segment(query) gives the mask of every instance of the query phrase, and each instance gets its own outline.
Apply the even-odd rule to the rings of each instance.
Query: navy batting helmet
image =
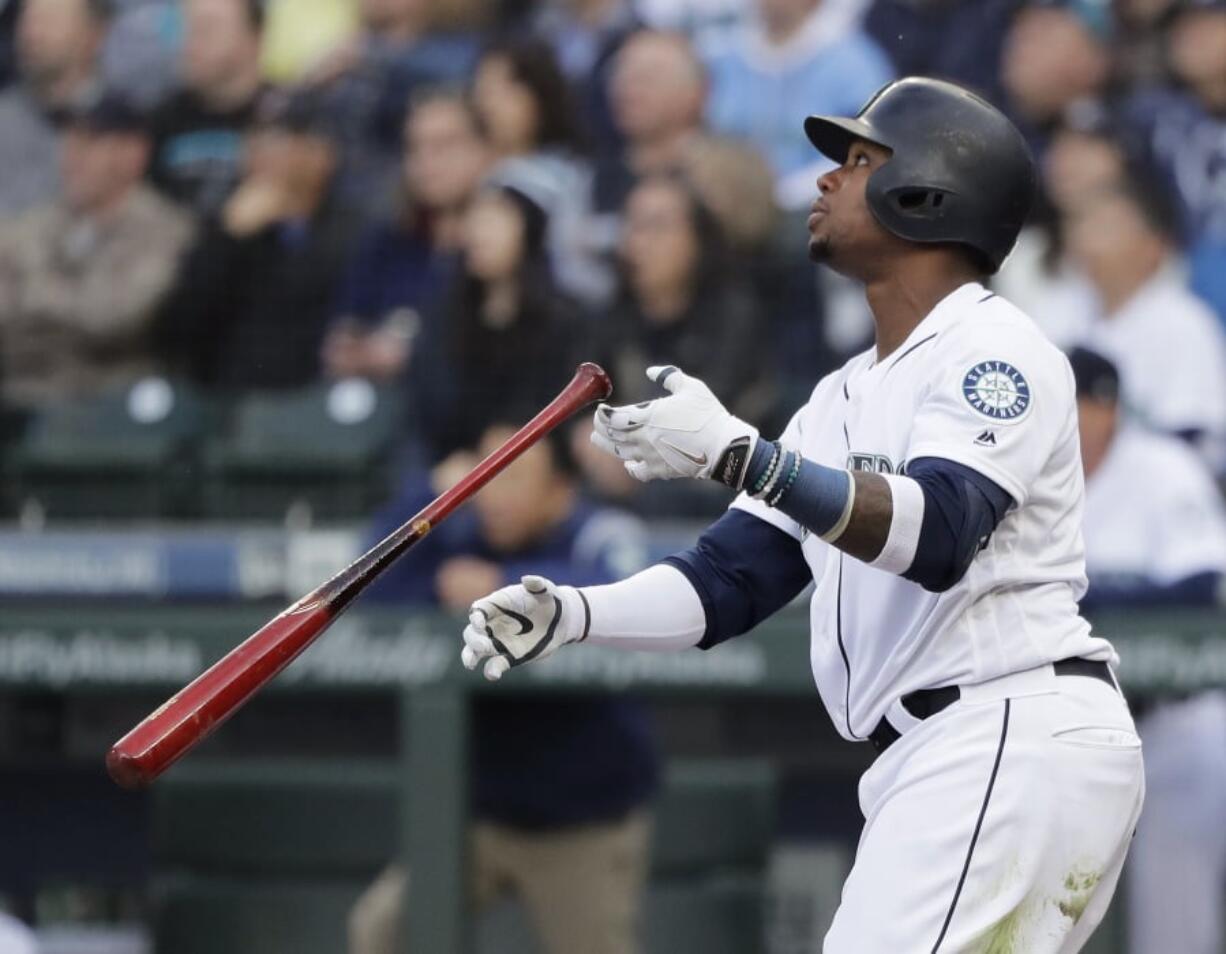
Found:
[[[1034,162],[1023,136],[1006,116],[980,97],[950,82],[910,77],[889,84],[875,94],[855,118],[811,116],[805,120],[806,134],[817,149],[840,164],[845,162],[852,142],[860,138],[892,150],[892,157],[869,177],[866,191],[868,206],[883,228],[904,239],[924,243],[958,243],[979,252],[989,273],[995,273],[1011,250],[1032,206],[1036,183]]]

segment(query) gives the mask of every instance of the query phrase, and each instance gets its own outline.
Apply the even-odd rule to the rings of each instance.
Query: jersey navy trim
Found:
[[[899,363],[919,347],[935,338],[939,332],[935,332],[917,342],[893,360],[886,372],[887,374]]]
[[[841,600],[844,555],[841,551],[839,555],[838,574],[836,592],[836,631],[837,641],[844,665],[846,674],[845,695],[845,723],[848,735],[854,740],[861,740],[865,737],[856,734],[851,727],[850,714],[850,694],[851,674],[849,658],[844,643],[841,623],[842,619]]]
[[[947,932],[956,908],[965,881],[998,773],[1006,741],[1011,707],[1011,699],[1005,699],[1001,733],[996,756],[985,794],[965,860],[952,901],[940,933],[932,950],[932,954],[936,954]]]

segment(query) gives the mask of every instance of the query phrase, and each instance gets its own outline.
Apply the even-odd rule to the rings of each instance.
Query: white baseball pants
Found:
[[[961,689],[963,697],[946,709],[910,727],[862,776],[858,797],[866,820],[855,861],[822,951],[827,954],[1068,954],[1079,951],[1104,915],[1116,886],[1142,805],[1144,784],[1141,744],[1123,696],[1105,682],[1085,676],[1057,675],[1046,666]]]

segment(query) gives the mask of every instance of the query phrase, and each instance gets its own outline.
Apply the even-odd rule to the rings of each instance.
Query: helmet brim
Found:
[[[872,127],[860,119],[843,117],[817,116],[808,116],[804,122],[804,129],[810,141],[819,152],[841,165],[845,163],[852,143],[858,140],[865,140],[886,148],[891,148],[888,143],[883,142]]]

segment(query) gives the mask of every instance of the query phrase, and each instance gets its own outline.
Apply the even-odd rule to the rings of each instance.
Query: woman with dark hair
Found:
[[[758,422],[771,412],[773,396],[765,375],[767,344],[764,324],[747,278],[730,253],[718,221],[686,179],[676,175],[656,175],[640,181],[627,197],[619,256],[621,274],[616,301],[608,317],[609,353],[620,401],[631,403],[657,394],[644,375],[648,366],[666,364],[703,369],[694,375],[717,381],[737,414]]]
[[[660,396],[658,388],[645,377],[646,368],[659,364],[702,369],[693,374],[716,383],[738,415],[759,424],[767,422],[776,404],[770,355],[770,334],[740,257],[730,254],[721,225],[685,177],[659,174],[642,179],[628,195],[619,250],[620,279],[615,301],[602,323],[604,364],[616,381],[618,403],[630,404]],[[577,446],[586,474],[607,495],[621,497],[634,494],[637,509],[698,516],[726,506],[719,495],[710,494],[705,486],[658,483],[644,486],[628,479],[618,462],[592,452]]]
[[[601,259],[602,242],[594,232],[592,209],[593,174],[567,82],[549,45],[531,38],[511,38],[493,42],[480,56],[472,87],[473,105],[498,161],[490,176],[492,181],[512,187],[528,195],[546,211],[550,225],[547,241],[550,264],[560,286],[589,305],[606,303],[613,284],[611,270]]]
[[[511,187],[490,185],[482,189],[474,199],[464,218],[460,266],[441,312],[429,323],[409,370],[412,407],[427,458],[436,463],[459,449],[473,446],[483,429],[508,406],[543,406],[570,377],[580,327],[575,306],[557,288],[548,269],[545,247],[548,219],[546,212],[525,194]]]
[[[577,155],[584,151],[583,140],[575,112],[571,91],[551,49],[547,44],[532,38],[511,38],[493,41],[481,54],[473,81],[473,100],[491,144],[501,159],[550,149]]]
[[[489,152],[467,99],[459,92],[434,90],[416,99],[406,118],[402,167],[402,197],[393,219],[372,226],[357,244],[338,295],[335,320],[322,349],[323,370],[330,376],[363,376],[376,379],[399,377],[408,362],[414,337],[420,332],[421,316],[429,312],[446,283],[460,245],[465,208],[489,166]]]

